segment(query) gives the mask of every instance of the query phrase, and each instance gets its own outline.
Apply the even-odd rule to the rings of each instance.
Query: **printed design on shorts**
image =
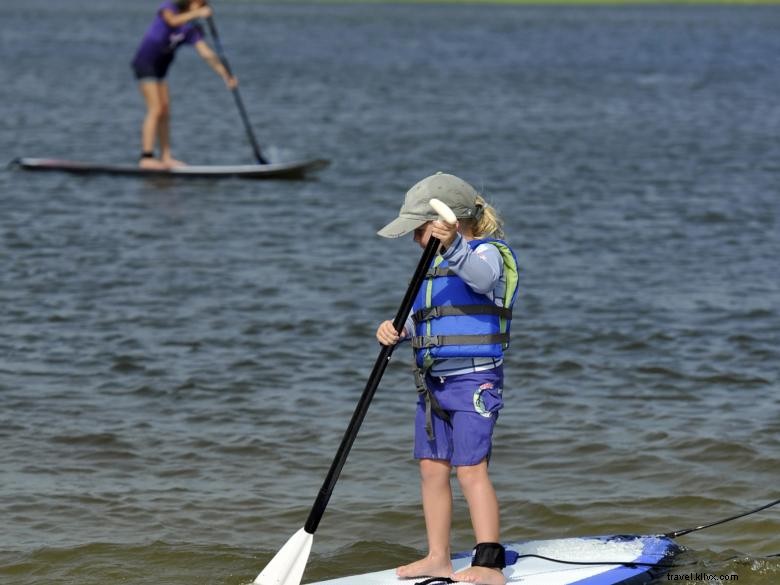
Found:
[[[486,406],[483,394],[486,390],[494,390],[496,394],[500,397],[502,393],[502,388],[495,388],[493,383],[487,382],[480,385],[473,395],[473,405],[476,412],[486,418],[490,418],[493,413],[491,409]]]

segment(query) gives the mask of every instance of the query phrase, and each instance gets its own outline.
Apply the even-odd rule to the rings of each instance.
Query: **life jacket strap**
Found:
[[[417,324],[418,323],[440,317],[447,316],[482,315],[496,315],[501,318],[509,320],[512,318],[512,309],[493,305],[464,305],[436,306],[419,309],[411,316]]]
[[[451,423],[451,417],[449,413],[443,409],[426,382],[426,376],[427,370],[420,368],[415,368],[414,372],[415,382],[418,393],[423,396],[425,403],[426,423],[425,427],[428,438],[432,442],[435,438],[432,419],[432,413],[435,412],[437,416],[447,423]]]
[[[437,266],[435,267],[431,267],[426,274],[426,278],[439,277],[455,276],[456,274],[451,268],[447,267],[442,268]]]
[[[473,335],[443,335],[421,336],[412,336],[411,341],[413,349],[428,349],[434,347],[449,345],[481,345],[504,344],[509,342],[509,333],[501,333],[499,334]]]

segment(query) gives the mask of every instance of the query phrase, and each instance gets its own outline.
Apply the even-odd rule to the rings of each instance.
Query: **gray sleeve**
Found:
[[[481,294],[486,294],[494,290],[500,279],[503,268],[503,261],[500,253],[494,245],[487,243],[477,246],[473,251],[469,246],[464,238],[459,234],[451,247],[447,249],[443,255],[444,259],[448,261],[449,267],[474,291]]]
[[[411,337],[415,335],[415,325],[410,312],[410,314],[405,323],[404,328],[407,334],[405,337],[402,337],[401,341],[407,341],[411,339]]]

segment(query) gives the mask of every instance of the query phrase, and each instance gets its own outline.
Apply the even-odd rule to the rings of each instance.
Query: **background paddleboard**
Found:
[[[668,572],[672,559],[681,549],[672,539],[662,536],[613,535],[607,536],[513,542],[505,544],[507,555],[507,566],[504,570],[508,583],[520,583],[527,585],[644,585],[652,582]],[[317,582],[310,585],[408,585],[427,580],[423,577],[416,579],[401,579],[396,577],[394,569],[381,571]],[[456,572],[471,565],[471,552],[453,555],[453,567]],[[556,562],[538,557],[545,557],[571,563],[588,563],[580,565]]]
[[[241,165],[192,165],[166,170],[140,168],[137,164],[105,164],[61,159],[41,158],[17,158],[10,165],[26,170],[37,171],[57,171],[84,175],[97,174],[154,177],[199,178],[213,178],[234,177],[250,179],[298,179],[327,166],[330,161],[323,159],[315,159],[304,161],[281,163]]]

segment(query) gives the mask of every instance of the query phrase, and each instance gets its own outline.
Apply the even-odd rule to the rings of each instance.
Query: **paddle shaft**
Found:
[[[259,145],[253,131],[239,91],[238,85],[230,89],[238,109],[256,160],[260,164],[268,164],[269,161],[262,155]],[[233,74],[220,40],[213,17],[209,17],[207,20],[208,25],[217,53],[222,63],[229,75],[233,76]]]
[[[310,534],[314,534],[323,515],[355,439],[396,345],[381,346],[382,347],[333,461],[304,526],[304,530]],[[411,280],[393,323],[396,332],[401,332],[430,265],[437,252],[440,243],[438,239],[430,237]]]

